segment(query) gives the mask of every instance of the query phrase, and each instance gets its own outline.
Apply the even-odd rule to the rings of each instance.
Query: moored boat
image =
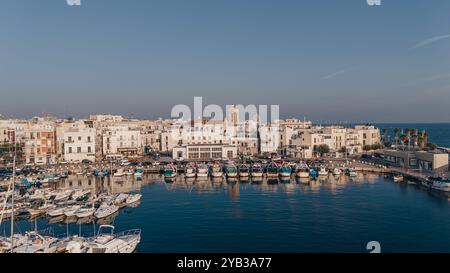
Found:
[[[164,177],[169,179],[172,178],[176,177],[177,173],[177,171],[176,167],[172,164],[169,164],[164,167],[163,172]]]
[[[292,172],[292,168],[290,164],[286,162],[284,162],[281,166],[279,170],[279,175],[282,177],[290,177]]]
[[[296,176],[300,178],[309,178],[310,172],[310,170],[307,164],[303,162],[301,162],[297,167],[296,172]]]
[[[222,166],[218,163],[214,163],[211,168],[211,176],[214,177],[222,177],[223,175]]]
[[[185,165],[184,173],[186,178],[191,178],[196,176],[196,171],[193,165],[189,163]]]
[[[204,164],[199,164],[198,166],[197,164],[196,172],[196,176],[199,177],[207,177],[208,175],[208,167]]]
[[[262,164],[253,164],[251,168],[251,175],[253,178],[258,177],[262,177],[263,175],[263,169],[261,165]]]
[[[272,162],[267,166],[266,171],[268,177],[278,177],[279,173],[278,172],[278,165],[274,162]]]
[[[248,165],[246,164],[240,164],[238,168],[238,172],[240,177],[248,177],[250,174],[250,170]]]
[[[236,165],[232,162],[230,162],[226,164],[225,169],[226,176],[229,178],[234,178],[238,176],[238,171]]]

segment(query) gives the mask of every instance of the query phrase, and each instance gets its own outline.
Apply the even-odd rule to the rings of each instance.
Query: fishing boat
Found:
[[[318,175],[321,176],[328,176],[329,173],[325,166],[319,166],[318,171]]]
[[[121,169],[119,169],[115,172],[113,176],[116,177],[122,177],[126,174],[124,174],[124,170],[120,168]]]
[[[142,194],[130,194],[126,200],[127,205],[128,204],[132,204],[139,201],[142,197]]]
[[[300,178],[309,178],[310,172],[310,170],[307,164],[303,162],[300,162],[296,169],[296,176]]]
[[[229,178],[234,178],[238,176],[238,171],[236,165],[232,162],[230,162],[226,164],[225,169],[226,176]]]
[[[267,171],[266,169],[267,175],[269,177],[278,177],[279,175],[278,170],[279,172],[278,167],[278,166],[275,162],[271,162],[267,167]]]
[[[143,174],[144,174],[144,170],[141,168],[136,168],[135,172],[134,173],[134,177],[138,179],[142,178]]]
[[[114,226],[108,225],[101,225],[99,228],[98,234],[93,238],[84,241],[84,240],[73,241],[70,245],[70,252],[73,253],[133,253],[136,249],[141,239],[141,229],[136,229],[125,231],[114,235]]]
[[[450,192],[450,179],[448,179],[441,177],[430,177],[426,179],[426,184],[429,188],[437,190],[446,192]]]
[[[207,177],[208,175],[208,168],[205,164],[201,164],[197,166],[196,171],[196,176],[199,177]]]
[[[346,174],[350,176],[351,177],[355,177],[357,176],[357,172],[352,168],[347,168],[346,170]]]
[[[238,168],[239,176],[242,177],[249,177],[250,173],[250,170],[248,165],[246,164],[241,164],[241,166],[240,164]]]
[[[82,176],[86,174],[85,170],[78,170],[76,173],[77,176]]]
[[[211,168],[211,176],[214,177],[222,177],[223,175],[223,173],[221,165],[218,163],[214,163]]]
[[[258,177],[262,177],[263,175],[263,169],[261,165],[262,164],[253,164],[251,168],[251,176],[254,178]]]
[[[396,174],[392,176],[393,181],[396,182],[402,182],[404,179],[403,175],[399,174]]]
[[[279,173],[280,177],[290,177],[292,172],[292,168],[290,164],[288,162],[284,162],[281,166],[279,170]]]
[[[105,202],[101,204],[101,205],[94,214],[94,215],[97,219],[101,219],[109,216],[113,214],[119,210],[119,207],[113,204],[111,205]]]
[[[196,176],[196,170],[194,166],[192,164],[188,163],[188,165],[187,163],[184,169],[184,174],[186,178],[192,178]]]
[[[342,174],[342,173],[341,169],[336,167],[336,168],[333,169],[333,175],[337,176]]]
[[[312,179],[316,179],[318,177],[318,173],[315,168],[311,168],[309,172],[309,177]]]
[[[177,173],[177,171],[176,167],[172,164],[169,164],[165,166],[163,170],[163,174],[165,178],[172,178],[176,177]]]

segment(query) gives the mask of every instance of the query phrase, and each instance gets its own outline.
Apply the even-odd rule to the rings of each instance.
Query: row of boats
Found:
[[[325,165],[309,166],[304,162],[297,164],[286,162],[279,164],[272,162],[265,166],[258,163],[250,165],[248,164],[243,164],[237,165],[233,162],[229,162],[223,165],[216,163],[210,165],[202,164],[194,164],[188,163],[184,168],[184,174],[186,178],[201,177],[221,177],[234,178],[239,177],[243,178],[248,177],[262,177],[265,175],[268,177],[291,177],[293,174],[300,178],[308,178],[315,179],[320,176],[328,176],[330,173],[337,176],[344,173],[352,177],[357,176],[357,172],[351,168],[342,169],[338,167],[331,169],[327,168]],[[163,176],[168,179],[173,178],[178,174],[178,168],[170,163],[163,168]]]
[[[426,188],[445,192],[450,192],[450,179],[439,176],[434,176],[436,177],[430,176],[432,177],[428,177],[422,181],[421,180],[421,185]],[[400,182],[404,181],[404,176],[401,174],[393,174],[392,178],[394,182]]]
[[[26,192],[24,195],[15,197],[16,201],[13,208],[11,204],[7,202],[10,198],[10,193],[3,193],[0,197],[0,202],[5,204],[0,213],[3,219],[10,218],[13,212],[15,217],[28,218],[35,218],[45,215],[49,217],[58,217],[62,216],[67,217],[82,218],[95,217],[95,219],[103,219],[117,212],[122,207],[140,202],[142,195],[138,193],[121,193],[117,195],[99,194],[101,195],[91,195],[91,189],[81,189],[77,190],[65,189],[56,190],[46,189],[41,189],[35,188],[31,192]]]
[[[64,237],[60,238],[34,231],[30,231],[23,234],[16,234],[12,237],[0,237],[0,253],[76,253],[131,253],[135,251],[141,240],[141,229],[135,229],[124,231],[116,234],[114,231],[115,227],[111,225],[101,225],[96,235],[88,237],[74,236]]]

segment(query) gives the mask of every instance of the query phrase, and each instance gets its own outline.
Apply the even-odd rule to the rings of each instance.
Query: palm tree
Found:
[[[401,130],[398,128],[394,128],[395,136],[395,143],[397,149],[398,141],[398,132]]]
[[[387,142],[386,141],[387,130],[385,129],[382,130],[383,136],[383,143]]]

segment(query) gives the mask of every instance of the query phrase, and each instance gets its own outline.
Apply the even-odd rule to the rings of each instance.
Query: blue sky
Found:
[[[281,117],[306,117],[315,121],[352,122],[366,121],[381,122],[449,122],[450,116],[450,0],[383,0],[381,6],[369,7],[364,0],[129,0],[82,0],[81,7],[69,7],[64,0],[0,0],[0,115],[26,117],[48,113],[64,117],[69,116],[84,117],[92,113],[107,112],[145,118],[168,117],[173,104],[193,104],[193,96],[203,96],[206,103],[224,104],[279,104]]]

